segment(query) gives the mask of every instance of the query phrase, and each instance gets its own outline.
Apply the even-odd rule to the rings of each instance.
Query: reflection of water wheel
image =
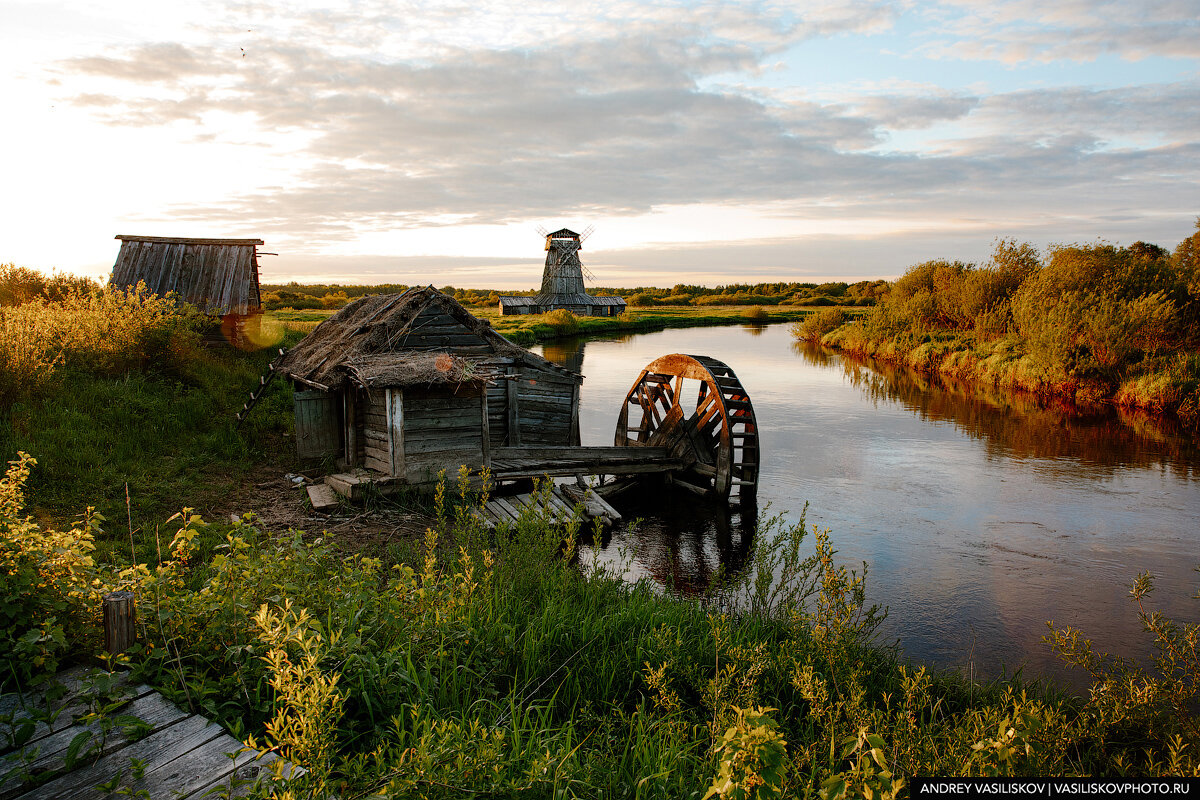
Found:
[[[732,370],[722,362],[708,357],[674,354],[660,357],[645,368],[633,385],[620,412],[615,439],[616,446],[667,446],[672,455],[684,461],[687,480],[675,480],[686,487],[727,498],[733,486],[749,497],[756,492],[759,469],[759,441],[754,411],[748,394]],[[681,403],[685,380],[699,381],[695,409],[687,413]],[[631,424],[631,408],[637,417]]]

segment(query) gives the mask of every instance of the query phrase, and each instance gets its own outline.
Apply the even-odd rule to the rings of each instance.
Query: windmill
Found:
[[[540,292],[533,298],[500,297],[500,313],[540,313],[561,308],[583,316],[616,316],[625,310],[625,301],[618,297],[594,297],[586,292],[585,278],[594,281],[595,277],[582,263],[579,254],[582,244],[595,229],[589,225],[582,234],[564,228],[551,232],[539,225],[537,231],[544,240],[546,256]]]

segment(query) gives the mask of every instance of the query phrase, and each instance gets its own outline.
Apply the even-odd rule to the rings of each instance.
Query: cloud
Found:
[[[192,130],[197,148],[219,141],[252,142],[267,162],[286,152],[299,166],[280,184],[238,187],[227,197],[163,209],[171,219],[207,228],[234,227],[311,251],[373,231],[465,224],[503,224],[537,218],[643,215],[665,206],[768,206],[783,226],[795,221],[890,220],[898,230],[968,231],[987,242],[996,224],[1022,231],[1033,218],[1062,220],[1066,215],[1135,216],[1199,208],[1198,81],[1102,90],[1077,87],[1034,89],[998,94],[948,91],[931,85],[888,86],[827,102],[725,82],[726,76],[754,76],[788,47],[808,38],[885,29],[894,19],[893,5],[876,3],[598,3],[568,8],[535,2],[455,7],[366,3],[351,12],[254,3],[239,7],[247,23],[230,24],[202,41],[141,44],[119,52],[70,58],[57,64],[59,75],[77,89],[72,102],[110,125]],[[1129,44],[1157,30],[1118,4],[1074,1],[1045,10],[1031,3],[955,0],[937,6],[948,15],[934,26],[938,54],[1009,59],[1023,46],[1030,58],[1057,58],[1060,49],[1127,33]],[[897,135],[915,130],[927,135],[919,148],[896,145]],[[741,243],[725,255],[753,260],[756,245]],[[1191,24],[1178,8],[1159,5],[1185,31]],[[774,254],[795,253],[805,240],[789,239]]]
[[[1200,18],[1193,0],[1148,0],[1131,4],[1122,0],[1062,0],[1048,4],[1038,0],[943,0],[926,13],[939,18],[929,42],[918,50],[928,57],[976,60],[993,60],[1012,65],[1060,60],[1086,62],[1103,55],[1115,55],[1128,61],[1153,57],[1200,58]]]

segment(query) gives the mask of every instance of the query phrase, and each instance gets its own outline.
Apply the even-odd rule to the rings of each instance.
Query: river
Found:
[[[1200,450],[1191,439],[1145,421],[1113,415],[1080,419],[1023,397],[937,383],[905,370],[869,366],[793,340],[786,325],[679,329],[610,339],[576,340],[543,345],[545,357],[582,372],[581,435],[583,445],[611,445],[618,412],[632,383],[644,366],[660,355],[677,352],[713,356],[731,365],[752,397],[763,447],[758,498],[759,518],[775,513],[794,523],[808,503],[807,522],[829,529],[840,560],[852,566],[868,565],[868,599],[889,608],[880,641],[898,642],[905,657],[988,678],[1024,668],[1026,676],[1049,676],[1078,687],[1083,677],[1062,667],[1043,640],[1047,620],[1079,628],[1105,652],[1143,659],[1151,647],[1128,596],[1130,583],[1142,571],[1156,577],[1153,607],[1184,620],[1197,619],[1200,557]],[[631,578],[646,577],[680,592],[697,591],[721,564],[728,571],[743,570],[755,533],[754,520],[697,503],[695,497],[660,493],[622,510],[643,520],[635,532],[618,531],[595,546],[591,558],[629,564]]]

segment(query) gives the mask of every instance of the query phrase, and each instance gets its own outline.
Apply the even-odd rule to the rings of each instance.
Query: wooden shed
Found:
[[[113,286],[132,287],[141,282],[153,293],[161,296],[172,292],[204,313],[221,317],[226,335],[235,340],[242,336],[249,321],[257,319],[261,312],[261,298],[256,247],[264,243],[259,239],[179,238],[120,235],[116,238],[122,242],[110,281]]]
[[[400,484],[426,484],[435,481],[440,469],[452,473],[464,464],[474,469],[490,465],[491,452],[498,447],[524,445],[567,446],[579,444],[578,401],[582,376],[560,367],[510,342],[445,294],[431,288],[413,288],[402,294],[367,296],[348,305],[328,319],[275,363],[275,371],[294,381],[297,453],[304,457],[334,456],[344,468],[362,467]]]

